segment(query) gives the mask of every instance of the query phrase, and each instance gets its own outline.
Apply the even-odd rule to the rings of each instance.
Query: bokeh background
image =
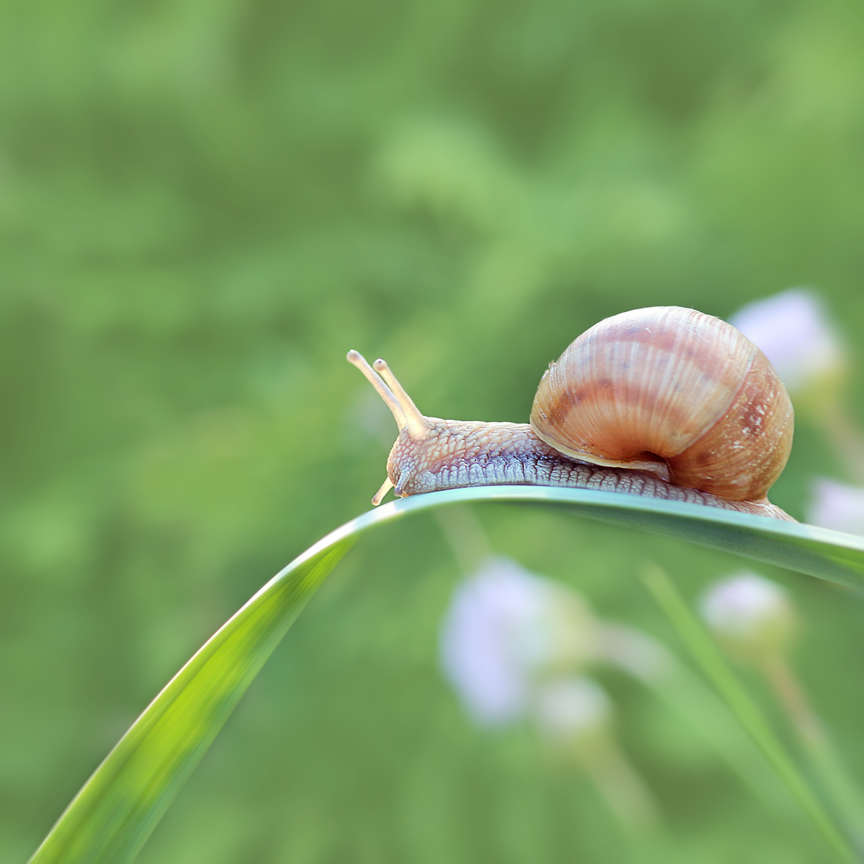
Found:
[[[864,170],[864,20],[853,5],[665,0],[510,3],[188,0],[142,3],[27,1],[0,11],[0,351],[2,355],[0,655],[0,860],[25,859],[109,747],[199,644],[279,567],[336,525],[364,510],[383,476],[393,421],[344,356],[348,347],[387,357],[423,411],[449,417],[523,420],[542,370],[574,336],[602,317],[639,305],[682,304],[726,317],[747,302],[805,283],[821,298],[847,344],[853,373],[861,364]],[[491,732],[475,725],[438,669],[439,624],[464,570],[439,523],[409,520],[364,542],[330,578],[261,675],[142,853],[140,861],[442,862],[824,860],[825,848],[779,785],[773,800],[756,799],[697,731],[716,719],[712,705],[686,723],[624,676],[600,675],[617,708],[616,736],[658,801],[662,825],[643,834],[623,831],[585,778],[544,758],[530,729],[518,724]],[[693,602],[708,582],[741,565],[733,557],[548,512],[486,506],[472,513],[494,551],[583,592],[599,613],[645,629],[677,652],[676,637],[636,576],[646,561],[661,563]],[[823,583],[762,567],[806,613],[796,664],[851,773],[864,777],[860,637],[864,608]],[[803,412],[791,461],[771,498],[802,518],[814,476],[853,480],[813,413]],[[850,419],[864,423],[864,382],[852,374],[843,393]],[[782,717],[745,669],[744,680],[786,737]]]

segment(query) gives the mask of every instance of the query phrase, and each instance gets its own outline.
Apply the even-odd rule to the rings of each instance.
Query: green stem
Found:
[[[859,850],[864,846],[864,807],[860,791],[837,758],[823,724],[812,709],[803,687],[784,656],[777,653],[763,659],[760,668],[806,752],[812,769],[841,815],[848,832]]]
[[[694,659],[725,700],[742,725],[753,739],[798,803],[811,819],[841,860],[855,861],[853,851],[776,737],[757,706],[739,682],[717,647],[691,611],[666,573],[656,566],[651,566],[642,574],[643,581],[657,602],[669,618]]]
[[[652,795],[639,774],[613,740],[610,740],[594,754],[594,758],[586,760],[586,770],[610,809],[625,828],[629,830],[639,830],[657,825],[659,821],[658,810]]]

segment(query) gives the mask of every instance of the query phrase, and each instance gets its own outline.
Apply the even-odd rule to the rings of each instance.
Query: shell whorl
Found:
[[[787,392],[762,352],[730,324],[695,310],[678,307],[651,307],[627,312],[602,320],[573,341],[542,378],[532,407],[531,424],[540,439],[567,456],[593,463],[649,470],[678,485],[698,489],[732,500],[761,500],[785,466],[792,443],[793,409]]]

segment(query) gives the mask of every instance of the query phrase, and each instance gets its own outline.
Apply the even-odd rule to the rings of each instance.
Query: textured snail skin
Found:
[[[446,489],[485,485],[534,485],[589,489],[624,493],[703,505],[790,521],[794,521],[787,513],[764,499],[749,501],[728,500],[706,492],[674,485],[645,472],[626,468],[602,467],[570,459],[540,440],[529,424],[494,422],[457,421],[426,417],[427,429],[423,438],[418,440],[402,429],[391,451],[387,465],[388,475],[399,497]]]

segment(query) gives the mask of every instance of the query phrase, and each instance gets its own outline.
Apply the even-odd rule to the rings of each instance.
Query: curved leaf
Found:
[[[194,655],[142,713],[77,794],[33,856],[32,862],[119,861],[134,857],[247,688],[319,584],[360,535],[374,527],[403,516],[454,503],[490,501],[566,506],[589,517],[620,523],[727,550],[859,589],[864,587],[864,538],[804,525],[695,505],[613,493],[525,486],[502,486],[451,490],[395,501],[366,513],[331,532],[280,571],[236,613]]]

